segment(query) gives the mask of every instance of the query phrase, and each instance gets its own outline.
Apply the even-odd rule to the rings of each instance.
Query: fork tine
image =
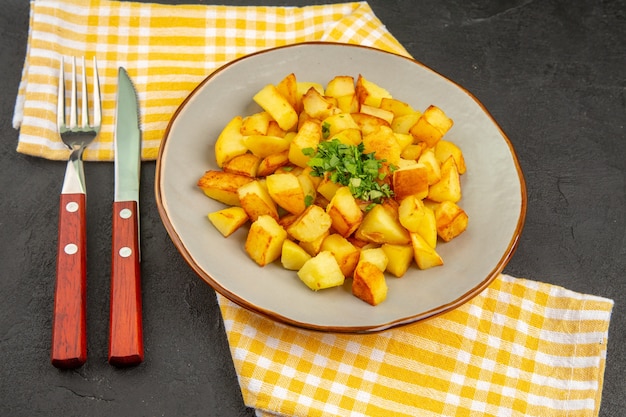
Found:
[[[93,96],[93,126],[99,130],[101,123],[101,101],[99,81],[99,77],[96,58],[94,55],[93,60]]]
[[[82,94],[81,101],[82,105],[81,118],[81,128],[89,128],[89,120],[88,101],[87,86],[87,82],[84,55],[81,60],[82,68]]]
[[[71,87],[70,110],[70,129],[75,129],[77,126],[77,112],[78,114],[77,103],[76,68],[76,61],[75,57],[72,57],[72,74]]]
[[[57,96],[58,99],[57,104],[57,127],[60,131],[61,128],[65,126],[65,89],[64,66],[64,58],[65,57],[61,56],[60,64],[58,89]]]

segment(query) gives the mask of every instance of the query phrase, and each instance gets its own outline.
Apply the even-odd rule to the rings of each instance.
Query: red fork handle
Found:
[[[140,272],[140,252],[138,232],[138,205],[136,201],[113,202],[112,239],[112,264],[110,306],[109,349],[108,361],[113,365],[124,366],[137,365],[143,361],[144,355],[142,325],[141,281]]]
[[[52,331],[51,361],[54,366],[60,368],[75,368],[84,364],[87,357],[86,328],[86,195],[81,193],[74,194],[61,194],[60,200],[57,253],[57,262]]]

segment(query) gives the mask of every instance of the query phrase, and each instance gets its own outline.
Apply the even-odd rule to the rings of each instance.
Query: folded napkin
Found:
[[[143,138],[142,159],[149,160],[157,158],[159,145],[171,116],[187,95],[216,68],[242,55],[277,46],[308,41],[326,41],[363,44],[407,55],[406,51],[388,32],[366,2],[360,2],[304,7],[248,7],[192,5],[168,5],[100,0],[32,0],[28,48],[14,113],[13,126],[20,129],[17,151],[27,154],[57,160],[68,159],[69,153],[56,132],[56,101],[60,58],[85,55],[88,75],[93,55],[97,58],[103,101],[103,125],[99,137],[85,151],[84,160],[112,160],[115,105],[118,66],[125,67],[135,84],[139,98]]]
[[[487,289],[461,307],[428,320],[374,334],[352,335],[308,331],[275,322],[239,307],[222,296],[218,296],[235,366],[245,403],[257,409],[257,415],[314,416],[542,416],[598,416],[601,397],[609,323],[613,302],[604,298],[576,293],[560,287],[501,274]]]

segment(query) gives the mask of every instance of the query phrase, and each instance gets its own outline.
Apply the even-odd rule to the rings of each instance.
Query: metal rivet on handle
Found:
[[[77,253],[78,252],[78,248],[76,244],[70,243],[71,244],[67,244],[64,248],[64,252],[69,255],[72,255]]]
[[[131,217],[132,216],[132,212],[130,209],[124,208],[126,209],[122,209],[119,213],[119,216],[124,219],[127,219]]]
[[[69,202],[65,207],[65,208],[67,212],[72,212],[72,213],[77,211],[79,207],[79,204],[75,202]]]
[[[132,250],[128,247],[123,247],[118,251],[119,255],[125,258],[129,257],[132,253]]]

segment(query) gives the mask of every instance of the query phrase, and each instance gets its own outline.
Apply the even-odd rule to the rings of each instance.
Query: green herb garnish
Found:
[[[354,145],[342,144],[337,138],[329,141],[321,142],[318,146],[317,151],[312,148],[303,149],[304,154],[311,157],[308,164],[312,169],[311,175],[319,177],[328,176],[331,181],[348,187],[355,198],[374,203],[380,203],[384,199],[394,196],[389,184],[379,182],[385,178],[385,174],[380,172],[384,160],[375,159],[374,153],[364,153],[364,144]]]
[[[330,134],[330,124],[327,122],[323,122],[321,128],[322,126],[322,137],[327,140]]]

